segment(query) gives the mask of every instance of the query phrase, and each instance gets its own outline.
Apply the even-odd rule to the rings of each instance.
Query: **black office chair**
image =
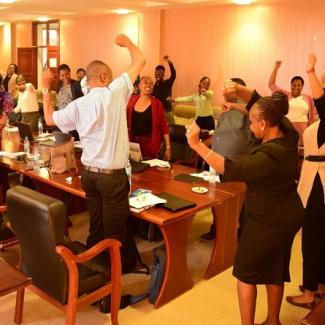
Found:
[[[189,147],[186,136],[186,129],[184,125],[172,124],[174,125],[169,125],[170,138],[171,144],[171,162],[177,163],[188,166],[192,167],[197,168],[198,159],[198,155]]]
[[[121,275],[120,242],[112,239],[103,240],[88,250],[80,243],[70,241],[65,235],[66,215],[66,208],[63,202],[22,186],[17,186],[7,191],[6,197],[8,217],[13,231],[18,239],[21,247],[21,270],[32,278],[33,284],[27,288],[66,312],[66,324],[74,325],[76,317],[76,313],[78,309],[93,303],[111,294],[111,316],[112,324],[117,325],[121,294]],[[106,251],[108,254],[99,254]]]

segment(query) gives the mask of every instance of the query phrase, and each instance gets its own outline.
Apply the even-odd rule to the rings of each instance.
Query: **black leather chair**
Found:
[[[198,155],[190,148],[187,142],[186,134],[186,130],[185,126],[181,125],[174,124],[169,126],[170,137],[171,145],[171,162],[172,162],[192,167],[197,168],[198,159]]]
[[[121,296],[121,276],[120,243],[112,239],[105,239],[88,250],[80,243],[70,241],[65,235],[66,217],[66,208],[63,202],[22,186],[16,186],[7,191],[6,198],[8,215],[11,226],[21,246],[21,270],[32,278],[33,284],[28,288],[66,312],[66,324],[71,325],[75,323],[77,309],[95,302],[106,296],[111,294],[111,320],[113,325],[118,324],[118,313]],[[74,255],[73,251],[79,253]]]

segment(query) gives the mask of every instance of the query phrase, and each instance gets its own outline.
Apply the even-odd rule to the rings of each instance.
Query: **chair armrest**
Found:
[[[68,301],[75,301],[78,296],[78,283],[79,275],[77,265],[77,263],[84,263],[88,261],[96,256],[104,250],[109,249],[110,255],[111,264],[110,269],[110,277],[111,283],[115,283],[115,287],[120,291],[121,281],[121,275],[122,271],[121,262],[120,251],[121,243],[114,239],[104,239],[89,249],[84,252],[80,254],[76,255],[68,248],[64,246],[60,245],[56,246],[56,252],[61,256],[65,263],[68,269],[69,275],[69,294]]]
[[[64,259],[68,258],[76,263],[84,263],[90,260],[101,253],[103,251],[107,249],[109,249],[111,256],[112,259],[114,256],[119,257],[120,253],[119,247],[120,249],[121,244],[120,242],[114,239],[104,239],[89,249],[84,252],[77,255],[76,255],[68,248],[62,245],[60,245],[56,246],[56,252]]]

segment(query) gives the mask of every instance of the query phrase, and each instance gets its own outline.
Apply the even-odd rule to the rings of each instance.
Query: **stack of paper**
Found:
[[[129,203],[131,208],[131,211],[140,212],[143,210],[147,209],[157,204],[166,203],[166,200],[160,198],[156,196],[151,193],[145,193],[143,194],[137,195],[129,199]],[[132,208],[136,209],[137,210],[132,210]]]
[[[144,161],[141,162],[146,163],[150,165],[150,167],[155,167],[170,168],[170,163],[167,161],[162,160],[158,159],[153,159]]]
[[[208,171],[202,171],[204,172],[196,173],[192,173],[189,175],[201,178],[206,181],[213,182],[211,183],[218,182],[220,183],[220,178],[218,174],[212,174]]]

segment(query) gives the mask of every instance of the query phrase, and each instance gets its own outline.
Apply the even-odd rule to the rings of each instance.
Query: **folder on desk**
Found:
[[[191,183],[193,183],[202,182],[202,179],[198,177],[190,175],[191,174],[187,174],[183,173],[185,174],[180,174],[176,176],[175,175],[175,180]]]
[[[167,202],[160,205],[162,207],[172,211],[175,212],[183,209],[195,207],[196,205],[196,203],[168,193],[164,192],[160,193],[155,195],[167,201]]]

